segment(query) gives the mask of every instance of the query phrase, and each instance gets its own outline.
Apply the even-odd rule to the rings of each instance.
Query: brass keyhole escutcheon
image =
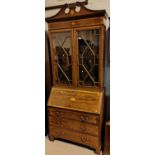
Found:
[[[73,96],[71,99],[70,97],[70,101],[75,101],[76,100]]]

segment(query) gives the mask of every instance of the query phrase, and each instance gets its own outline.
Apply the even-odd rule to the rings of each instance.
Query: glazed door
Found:
[[[73,80],[72,79],[72,31],[68,30],[62,31],[55,31],[50,32],[49,36],[51,37],[50,40],[51,40],[52,52],[52,60],[53,76],[53,80],[54,84],[59,85],[72,85]]]
[[[101,64],[103,60],[103,50],[101,49],[103,45],[102,40],[103,42],[101,35],[102,29],[100,28],[90,28],[86,29],[86,28],[84,29],[77,29],[76,32],[77,44],[78,70],[78,84],[79,86],[90,87],[102,87],[103,69],[101,65]]]

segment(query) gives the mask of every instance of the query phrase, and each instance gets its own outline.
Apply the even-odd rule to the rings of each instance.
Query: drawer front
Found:
[[[99,143],[98,145],[98,137],[93,136],[85,134],[84,134],[77,132],[65,129],[57,128],[58,127],[53,127],[51,132],[52,136],[54,136],[56,138],[60,138],[72,141],[72,142],[76,142],[81,144],[85,144],[85,145],[93,147],[93,148],[98,147]]]
[[[84,123],[89,123],[98,125],[99,123],[99,116],[97,115],[85,113],[72,111],[60,109],[58,108],[48,108],[48,115],[52,116],[53,117],[60,118],[64,118],[76,120]]]
[[[78,20],[63,22],[64,21],[58,22],[53,22],[48,24],[48,29],[51,30],[60,29],[67,28],[71,27],[69,28],[74,28],[84,26],[95,26],[93,25],[97,26],[95,25],[100,24],[98,25],[103,24],[103,18],[101,17],[95,17],[97,18],[83,19]]]
[[[49,117],[49,126],[54,126],[63,128],[70,129],[81,132],[81,133],[85,133],[90,134],[96,136],[98,136],[98,126],[90,124],[77,121],[73,120],[69,120],[65,118],[58,118],[50,116]]]

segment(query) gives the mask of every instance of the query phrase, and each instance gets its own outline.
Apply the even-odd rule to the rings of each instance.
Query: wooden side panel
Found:
[[[99,127],[99,144],[102,145],[103,139],[103,133],[104,135],[103,131],[104,132],[103,128],[104,120],[104,106],[105,108],[104,101],[104,94],[102,97],[101,110],[100,115],[100,119],[99,124],[100,122]]]
[[[46,95],[47,99],[49,96],[52,84],[52,75],[50,56],[50,52],[49,39],[47,33],[45,33],[45,87]]]
[[[99,53],[100,57],[99,64],[100,62],[99,67],[99,77],[100,85],[100,89],[103,89],[104,85],[104,41],[105,27],[101,27],[100,32],[101,30],[100,43],[100,55]]]
[[[110,155],[110,121],[106,123],[105,130],[105,142],[103,148],[103,155]]]
[[[47,116],[48,118],[47,113],[47,101],[49,97],[51,88],[52,86],[52,72],[51,68],[50,53],[49,39],[46,31],[45,34],[45,135],[48,134],[48,123],[47,118],[48,120]]]

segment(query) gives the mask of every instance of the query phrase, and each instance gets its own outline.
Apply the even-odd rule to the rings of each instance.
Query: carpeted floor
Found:
[[[94,152],[95,151],[88,148],[81,146],[73,144],[68,142],[57,140],[53,141],[55,142],[49,141],[48,137],[45,137],[45,155],[96,155],[96,153]],[[101,153],[99,154],[101,155]]]

